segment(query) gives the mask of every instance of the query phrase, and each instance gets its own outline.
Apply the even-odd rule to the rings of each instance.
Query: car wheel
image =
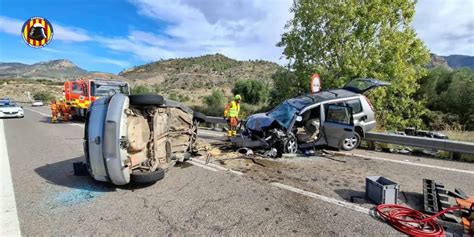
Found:
[[[137,183],[142,184],[153,183],[158,181],[164,178],[165,174],[165,170],[161,169],[157,169],[156,171],[150,172],[143,172],[139,170],[133,171],[131,174],[131,181]]]
[[[292,154],[297,153],[298,149],[298,144],[296,139],[294,135],[292,134],[290,134],[288,138],[285,140],[284,145],[284,153],[288,153]]]
[[[361,141],[361,136],[356,132],[355,132],[353,137],[344,139],[341,146],[342,150],[349,151],[350,151],[356,148],[360,145]]]
[[[130,104],[133,105],[165,105],[165,101],[163,97],[159,95],[131,95],[129,96]]]

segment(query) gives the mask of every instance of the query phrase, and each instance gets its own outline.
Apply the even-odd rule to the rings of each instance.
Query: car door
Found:
[[[362,94],[370,90],[378,87],[390,85],[391,83],[385,81],[381,81],[371,78],[357,78],[359,79],[354,79],[344,86],[343,89],[350,91],[355,93]]]
[[[324,134],[325,141],[327,146],[339,149],[341,145],[343,140],[350,138],[354,136],[354,127],[353,122],[352,109],[348,106],[329,104],[325,106],[324,117],[324,122],[322,126],[322,130]]]

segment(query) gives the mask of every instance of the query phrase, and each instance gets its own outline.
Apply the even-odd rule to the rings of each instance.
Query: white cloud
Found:
[[[289,9],[292,4],[292,0],[261,0],[257,1],[247,0],[229,0],[225,1],[215,0],[206,1],[202,0],[185,0],[181,1],[167,0],[158,2],[151,0],[140,0],[131,2],[137,6],[139,14],[160,21],[164,21],[169,24],[163,32],[155,32],[131,31],[127,37],[109,39],[101,37],[100,41],[107,47],[116,51],[131,53],[143,60],[156,60],[162,58],[196,56],[208,53],[222,53],[230,57],[240,59],[264,59],[279,62],[282,55],[282,49],[275,46],[280,39],[284,26],[290,17]]]
[[[21,31],[23,22],[20,21],[15,19],[4,17],[0,16],[0,32],[3,32],[8,34],[21,35]]]
[[[78,28],[62,26],[62,25],[51,22],[53,26],[54,33],[53,40],[80,42],[88,41],[92,40],[85,30]],[[0,16],[0,31],[8,34],[20,36],[22,27],[25,22],[20,20],[7,17]]]
[[[54,54],[58,54],[62,55],[59,57],[64,57],[65,54],[69,58],[73,56],[77,58],[84,58],[91,62],[103,64],[108,64],[118,66],[124,68],[129,67],[130,63],[129,62],[120,60],[102,57],[95,56],[87,53],[86,52],[76,51],[72,51],[64,49],[61,49],[47,47],[41,48],[39,50]]]
[[[51,23],[53,24],[54,34],[54,39],[59,40],[65,41],[80,42],[89,41],[93,39],[87,34],[85,30],[78,28],[65,27],[57,24]]]
[[[91,60],[94,62],[105,64],[109,64],[118,66],[124,68],[130,67],[130,65],[128,62],[120,60],[113,59],[100,57],[91,57]]]
[[[413,24],[419,36],[433,53],[440,55],[462,54],[469,55],[474,55],[474,0],[421,0],[417,2],[415,19]]]

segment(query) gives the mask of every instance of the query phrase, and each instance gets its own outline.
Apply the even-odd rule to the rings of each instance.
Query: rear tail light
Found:
[[[369,105],[372,111],[375,112],[375,110],[369,99],[365,96],[364,97],[365,99]]]

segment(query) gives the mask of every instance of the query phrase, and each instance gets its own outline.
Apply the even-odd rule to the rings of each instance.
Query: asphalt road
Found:
[[[46,116],[49,111],[44,108],[25,109],[25,118],[2,120],[5,134],[21,235],[97,235],[101,234],[140,235],[332,235],[385,236],[401,234],[365,212],[374,205],[364,202],[352,204],[347,200],[351,192],[360,193],[364,176],[370,174],[384,173],[392,178],[400,178],[401,185],[416,198],[412,202],[419,202],[420,187],[409,183],[421,183],[421,177],[429,172],[429,177],[443,179],[444,183],[457,185],[469,192],[474,193],[472,182],[474,175],[445,170],[430,169],[386,161],[379,161],[354,157],[337,157],[284,159],[275,161],[262,159],[257,160],[258,165],[247,159],[224,160],[216,156],[213,166],[202,165],[197,157],[193,165],[188,163],[171,169],[163,180],[153,185],[144,187],[132,185],[117,187],[95,181],[88,177],[73,176],[72,162],[83,159],[82,144],[83,128],[82,124],[51,124]],[[229,168],[242,172],[226,172],[222,167]],[[473,165],[460,167],[474,172]],[[340,179],[341,187],[336,186],[335,179]],[[454,163],[452,168],[457,168],[459,163]],[[311,193],[297,192],[303,189]],[[347,162],[333,161],[342,159]],[[442,164],[449,167],[450,163]]]

